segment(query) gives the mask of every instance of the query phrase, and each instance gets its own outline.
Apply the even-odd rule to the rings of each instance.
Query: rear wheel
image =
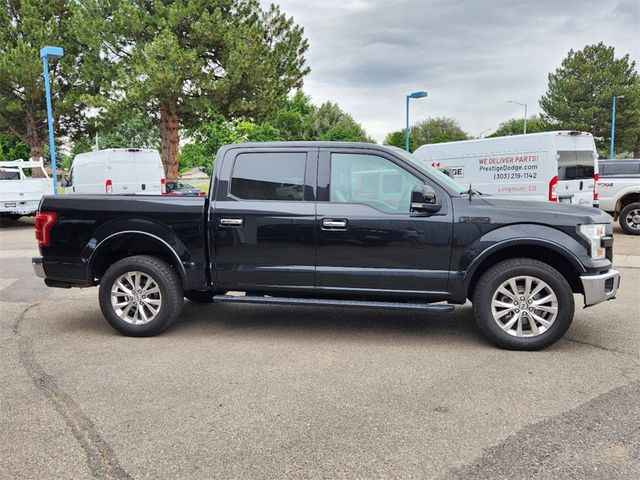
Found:
[[[555,343],[565,334],[572,322],[575,308],[571,287],[560,273],[545,263],[533,259],[519,258],[504,261],[495,265],[482,275],[473,293],[474,314],[477,325],[492,342],[504,348],[519,350],[537,350],[545,348]]]
[[[620,225],[625,232],[629,234],[636,235],[640,235],[640,203],[631,203],[624,207],[620,213],[619,221]]]
[[[99,291],[99,300],[102,313],[112,327],[124,335],[135,336],[150,336],[158,334],[170,326],[180,313],[183,303],[183,293],[179,277],[173,268],[165,262],[155,257],[141,255],[125,258],[111,265],[102,278]]]

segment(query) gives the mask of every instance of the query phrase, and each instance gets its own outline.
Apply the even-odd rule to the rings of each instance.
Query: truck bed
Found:
[[[202,197],[187,197],[124,195],[75,195],[71,196],[44,196],[39,211],[54,211],[58,217],[51,229],[51,245],[39,248],[45,260],[43,266],[47,275],[53,282],[61,282],[77,285],[94,285],[102,272],[93,270],[93,266],[103,247],[110,242],[128,242],[127,232],[135,230],[146,232],[146,244],[142,246],[139,239],[126,245],[129,251],[135,252],[137,248],[146,250],[151,245],[169,247],[175,254],[175,258],[169,259],[176,265],[187,286],[202,287],[207,285],[206,269],[207,261],[205,207],[208,200]]]

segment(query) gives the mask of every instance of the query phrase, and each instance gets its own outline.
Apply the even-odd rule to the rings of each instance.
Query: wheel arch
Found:
[[[626,192],[620,196],[616,203],[615,207],[615,211],[617,215],[629,204],[637,202],[640,202],[640,190],[635,191],[630,191]]]
[[[90,284],[95,285],[110,265],[123,258],[141,254],[155,256],[164,260],[178,272],[182,284],[186,285],[187,279],[185,267],[176,250],[164,239],[152,233],[134,230],[128,230],[111,234],[98,242],[88,259],[87,272]]]
[[[540,239],[531,239],[525,241],[509,240],[501,242],[484,251],[481,255],[476,258],[467,271],[464,282],[464,290],[466,298],[470,298],[481,276],[494,265],[502,261],[514,258],[528,258],[540,261],[547,264],[561,273],[568,282],[574,293],[584,293],[580,277],[585,271],[584,267],[575,255],[567,249],[556,243]]]

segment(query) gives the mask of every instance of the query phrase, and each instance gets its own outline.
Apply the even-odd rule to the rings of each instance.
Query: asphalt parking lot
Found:
[[[469,304],[446,316],[378,311],[226,305],[197,305],[187,301],[181,320],[165,335],[144,339],[125,338],[112,331],[98,310],[97,289],[49,289],[33,275],[29,258],[37,253],[32,218],[0,225],[0,478],[463,478],[574,478],[631,479],[640,477],[640,237],[624,236],[616,225],[614,262],[623,275],[617,300],[578,311],[566,338],[543,352],[514,352],[501,350],[488,343],[474,327]]]

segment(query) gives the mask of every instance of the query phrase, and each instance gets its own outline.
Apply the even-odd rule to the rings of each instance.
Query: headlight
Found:
[[[594,259],[604,259],[606,255],[605,249],[602,245],[602,238],[606,236],[605,230],[606,224],[584,224],[579,226],[579,233],[589,242],[590,248],[590,256]]]

